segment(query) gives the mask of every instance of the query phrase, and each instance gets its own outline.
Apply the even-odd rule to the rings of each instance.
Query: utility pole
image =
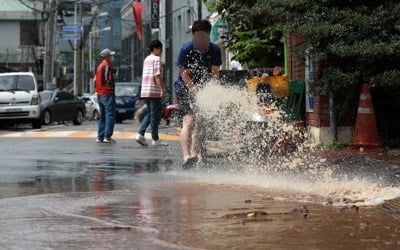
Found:
[[[9,48],[6,48],[6,65],[8,71],[9,65]]]
[[[46,27],[45,44],[45,54],[44,65],[45,63],[43,74],[44,88],[47,89],[51,83],[53,74],[52,69],[53,62],[54,56],[53,58],[55,35],[55,29],[56,11],[57,4],[56,0],[49,0],[49,16]]]
[[[198,20],[201,20],[202,18],[202,0],[198,0],[197,2],[198,8]]]
[[[83,87],[82,89],[83,85],[82,72],[83,72],[82,67],[83,63],[82,62],[83,58],[82,56],[83,40],[82,31],[81,33],[81,37],[79,41],[75,41],[74,62],[74,95],[78,96],[82,95]],[[83,1],[80,1],[75,3],[75,25],[79,25],[83,27],[82,22],[83,24]],[[79,3],[79,7],[78,9],[78,5]]]

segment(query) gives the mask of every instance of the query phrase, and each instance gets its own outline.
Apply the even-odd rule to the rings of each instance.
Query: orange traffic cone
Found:
[[[368,84],[363,84],[361,90],[355,128],[355,133],[350,145],[356,147],[377,148],[381,146],[381,142],[379,138],[375,114],[370,91]]]

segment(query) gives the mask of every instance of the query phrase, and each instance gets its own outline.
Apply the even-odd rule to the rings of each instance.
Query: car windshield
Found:
[[[42,101],[50,101],[52,97],[52,92],[41,92],[40,95]]]
[[[16,91],[14,90],[30,91],[35,90],[35,85],[32,77],[28,75],[15,75],[13,76],[0,76],[0,90],[5,91]]]
[[[140,87],[136,85],[117,85],[115,91],[116,96],[133,96],[135,97],[139,95],[139,93]]]

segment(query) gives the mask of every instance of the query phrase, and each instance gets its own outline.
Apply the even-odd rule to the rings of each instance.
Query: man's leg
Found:
[[[159,128],[159,124],[162,110],[162,100],[157,98],[152,98],[149,103],[150,103],[150,121],[152,128],[152,137],[153,141],[157,141],[159,140],[159,136],[158,132]]]
[[[190,152],[190,157],[198,157],[200,145],[199,144],[200,135],[199,130],[196,124],[193,125],[192,134],[192,138]],[[197,121],[196,121],[193,123],[197,123]]]
[[[187,160],[192,157],[191,156],[192,133],[194,126],[194,118],[193,114],[187,114],[183,116],[183,122],[180,139],[181,146],[183,154],[183,158],[185,162]]]
[[[115,96],[106,96],[105,107],[106,112],[105,133],[105,138],[109,138],[108,139],[112,137],[114,131],[115,119],[116,106],[115,101]]]
[[[149,99],[145,98],[147,99],[144,99],[145,103],[147,107],[147,111],[145,116],[142,121],[138,132],[140,135],[144,136],[147,129],[150,124],[150,108]]]
[[[99,96],[98,99],[100,111],[100,117],[98,123],[98,133],[97,138],[99,141],[103,141],[104,140],[105,132],[105,123],[106,119],[105,112],[105,107],[103,101],[103,97],[101,96]]]

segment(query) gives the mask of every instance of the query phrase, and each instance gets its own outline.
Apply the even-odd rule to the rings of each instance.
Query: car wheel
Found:
[[[42,127],[42,123],[40,119],[36,120],[33,120],[32,123],[32,127],[35,129],[40,129]]]
[[[81,125],[84,119],[84,116],[82,110],[78,110],[76,113],[75,117],[73,121],[73,124],[76,125]]]
[[[49,110],[45,110],[43,116],[43,123],[44,125],[48,125],[51,124],[52,120],[50,111]]]
[[[100,118],[99,113],[96,109],[93,113],[92,118],[94,120],[99,120],[99,116]]]

